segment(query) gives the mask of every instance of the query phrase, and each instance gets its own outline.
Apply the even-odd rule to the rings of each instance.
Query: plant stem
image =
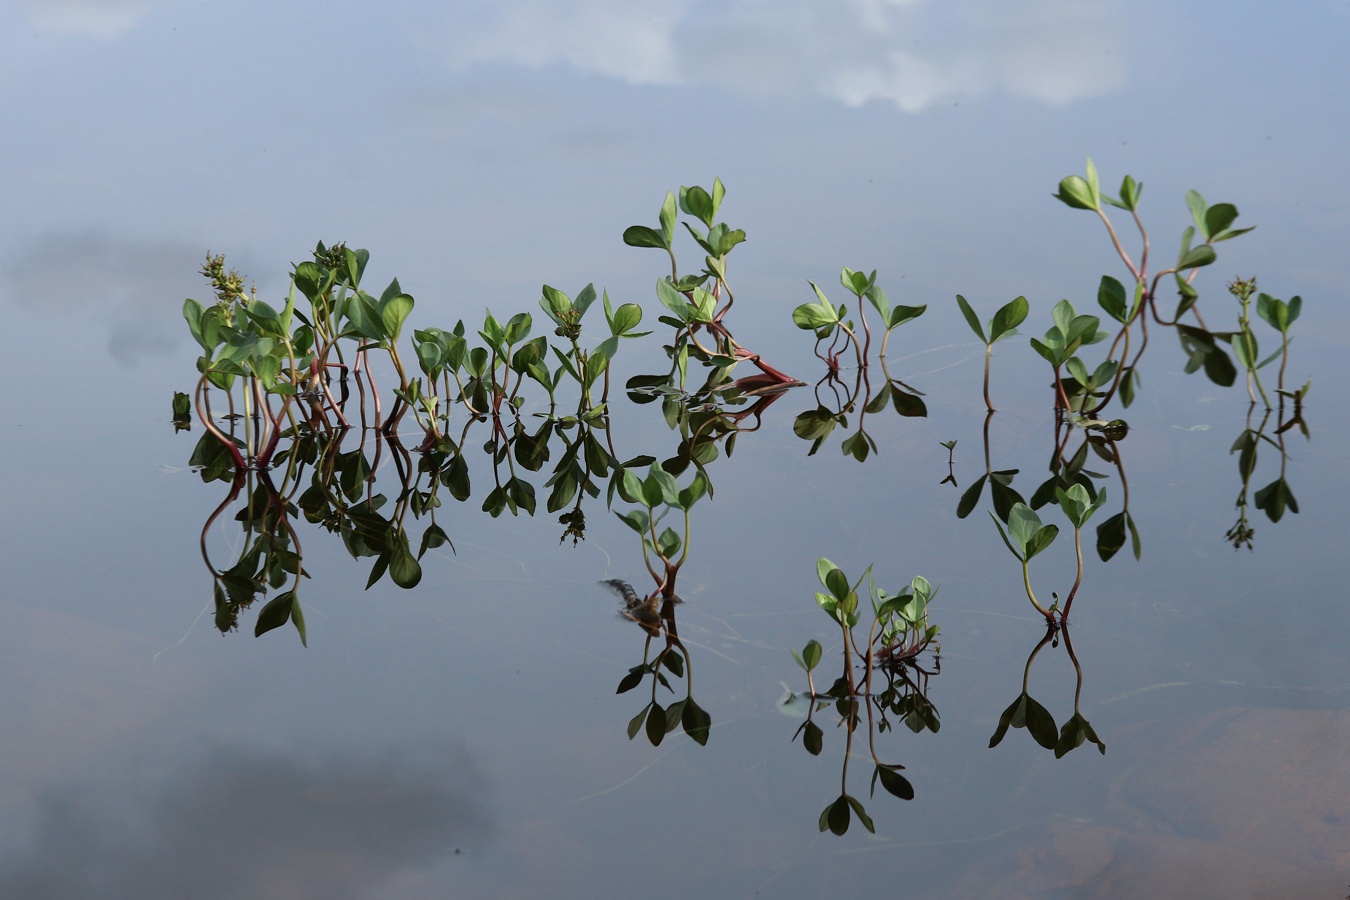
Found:
[[[1077,574],[1076,579],[1069,593],[1060,616],[1061,624],[1067,624],[1070,608],[1083,577],[1083,559],[1081,545],[1081,529],[1075,526],[1075,548],[1077,564]]]
[[[1030,601],[1038,612],[1040,612],[1050,624],[1054,624],[1055,620],[1054,615],[1040,604],[1037,600],[1033,592],[1029,576],[1029,565],[1027,561],[1023,560],[1022,565],[1024,577],[1024,584],[1027,595]]]
[[[984,396],[988,413],[993,413],[995,409],[990,398],[989,388],[992,348],[993,343],[987,343],[984,372]]]

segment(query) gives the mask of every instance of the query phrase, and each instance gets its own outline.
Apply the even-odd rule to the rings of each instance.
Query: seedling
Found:
[[[1006,546],[1021,563],[1026,594],[1033,607],[1051,624],[1056,623],[1055,606],[1048,609],[1037,600],[1032,588],[1029,572],[1029,561],[1049,546],[1059,534],[1058,526],[1051,524],[1043,524],[1035,511],[1022,503],[1016,503],[1010,510],[1006,532],[1002,522],[991,512],[991,516]]]
[[[983,388],[987,410],[991,412],[995,411],[989,392],[991,359],[993,344],[1004,338],[1017,334],[1017,327],[1027,318],[1029,306],[1025,297],[1019,296],[996,311],[986,329],[965,298],[957,293],[956,298],[961,311],[969,326],[985,345],[985,358]]]

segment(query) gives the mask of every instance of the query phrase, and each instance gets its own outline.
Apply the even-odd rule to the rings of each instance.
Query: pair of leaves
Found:
[[[850,629],[857,624],[858,618],[857,614],[858,604],[857,588],[871,571],[870,566],[857,583],[850,585],[847,577],[839,567],[825,557],[819,557],[817,564],[818,579],[829,593],[816,592],[817,603],[832,619]]]
[[[1002,522],[991,512],[990,514],[1005,544],[1014,555],[1025,564],[1050,545],[1060,532],[1055,524],[1042,524],[1038,514],[1025,504],[1020,502],[1013,505],[1009,513],[1006,532]]]
[[[1036,742],[1046,749],[1054,750],[1058,742],[1058,734],[1056,725],[1051,714],[1028,694],[1024,692],[1001,714],[997,728],[989,743],[991,749],[999,744],[1007,733],[1009,728],[1026,728]]]
[[[986,330],[968,302],[962,295],[958,294],[956,298],[962,313],[972,331],[987,345],[991,345],[1004,338],[1017,334],[1017,328],[1026,318],[1029,312],[1029,304],[1024,296],[1018,297],[998,309],[992,318]]]
[[[289,590],[278,595],[266,604],[260,612],[255,627],[255,638],[288,622],[292,622],[300,636],[303,646],[307,646],[306,628],[301,608],[294,590]]]
[[[630,468],[624,468],[619,491],[624,500],[654,509],[663,505],[674,509],[688,510],[707,493],[708,481],[701,471],[696,473],[688,487],[681,488],[674,475],[670,474],[661,463],[652,461],[645,478],[641,478]]]
[[[1006,521],[1014,505],[1023,502],[1021,495],[1009,485],[1019,470],[1014,469],[988,472],[983,475],[964,492],[958,503],[957,512],[958,518],[965,518],[972,512],[979,501],[986,481],[990,484],[992,501],[998,518]]]
[[[1056,369],[1060,368],[1075,354],[1079,347],[1097,343],[1105,339],[1108,334],[1099,330],[1100,318],[1089,315],[1078,315],[1068,300],[1061,300],[1052,310],[1052,317],[1055,324],[1046,332],[1044,341],[1030,339],[1031,346]]]
[[[818,641],[811,639],[804,647],[799,654],[795,649],[791,651],[794,658],[804,671],[809,673],[818,665],[823,653],[822,647]]]
[[[1302,301],[1300,296],[1294,296],[1287,303],[1262,292],[1258,298],[1257,310],[1260,317],[1272,327],[1283,334],[1287,334],[1290,326],[1299,317]]]
[[[874,824],[859,801],[848,794],[842,794],[838,799],[825,808],[819,819],[819,829],[822,833],[827,830],[839,837],[846,833],[851,823],[851,815],[855,812],[866,829],[871,833],[875,833]]]
[[[1105,503],[1107,491],[1104,487],[1096,492],[1096,498],[1091,497],[1088,490],[1081,483],[1074,483],[1066,490],[1056,487],[1056,497],[1060,506],[1076,529],[1081,529],[1087,521]]]
[[[659,746],[666,734],[673,732],[676,727],[682,727],[686,734],[701,746],[706,746],[710,734],[711,716],[689,696],[664,708],[653,700],[628,723],[627,735],[631,741],[644,726],[647,738],[653,746]]]

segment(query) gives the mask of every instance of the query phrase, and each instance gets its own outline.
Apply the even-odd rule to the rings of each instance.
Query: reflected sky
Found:
[[[263,757],[253,750],[220,747],[204,752],[191,770],[166,777],[164,772],[129,792],[108,785],[82,784],[41,795],[27,851],[11,855],[0,874],[0,889],[5,896],[26,898],[193,897],[209,898],[284,897],[357,898],[396,879],[398,872],[419,869],[460,850],[455,844],[477,848],[491,839],[493,827],[482,806],[483,786],[463,751],[446,753],[430,767],[421,747],[415,754],[387,752],[368,760],[314,761]]]
[[[0,3],[5,53],[0,65],[0,107],[13,130],[0,152],[8,199],[0,228],[0,297],[51,312],[94,304],[123,360],[165,352],[175,336],[143,322],[142,307],[193,289],[183,263],[212,250],[228,253],[264,290],[281,291],[287,264],[323,238],[372,247],[378,265],[448,315],[535,294],[540,283],[602,283],[639,299],[649,292],[649,260],[617,244],[623,227],[650,218],[667,188],[721,176],[730,189],[729,215],[751,235],[756,296],[792,290],[843,262],[877,268],[939,297],[1007,294],[1005,254],[1024,263],[1015,292],[1063,296],[1101,265],[1093,255],[1059,250],[1087,224],[1046,197],[1090,153],[1111,185],[1127,171],[1146,182],[1146,210],[1172,234],[1184,225],[1184,190],[1233,200],[1263,233],[1236,252],[1243,270],[1279,271],[1292,292],[1335,287],[1340,273],[1315,240],[1345,229],[1345,185],[1323,177],[1326,153],[1346,138],[1327,92],[1348,74],[1334,43],[1349,23],[1344,2],[1313,2],[1291,12],[1255,4],[850,2],[825,8],[811,3],[393,3],[376,14],[356,4],[91,2]]]
[[[441,897],[448,882],[479,896],[871,893],[904,877],[920,894],[1054,894],[1033,865],[1038,845],[1065,867],[1129,833],[1100,871],[1127,885],[1130,875],[1162,861],[1246,858],[1254,871],[1344,870],[1327,825],[1307,857],[1282,845],[1269,859],[1231,822],[1253,810],[1225,807],[1221,842],[1157,798],[1176,789],[1167,772],[1197,779],[1212,748],[1241,758],[1223,772],[1257,772],[1273,761],[1249,737],[1274,723],[1308,746],[1345,726],[1343,678],[1336,667],[1346,618],[1333,566],[1344,539],[1346,405],[1338,365],[1349,343],[1342,237],[1350,230],[1350,192],[1335,176],[1349,128],[1342,97],[1350,3],[808,2],[176,3],[175,0],[0,0],[0,896],[166,896],[228,857],[216,886],[194,896]],[[209,295],[197,270],[208,251],[223,252],[271,300],[319,240],[372,250],[371,282],[397,278],[417,299],[417,323],[450,326],[459,317],[536,308],[539,286],[595,283],[653,315],[660,254],[622,246],[622,229],[655,220],[662,196],[682,184],[727,184],[726,219],[749,233],[733,259],[739,333],[800,378],[815,374],[810,348],[788,318],[843,266],[878,270],[893,302],[931,305],[892,345],[905,377],[928,394],[929,420],[876,419],[880,459],[862,468],[838,456],[837,439],[812,460],[790,432],[807,396],[788,395],[760,433],[741,441],[714,500],[699,510],[696,556],[681,580],[683,632],[699,664],[700,701],[715,718],[709,748],[624,740],[623,725],[641,707],[613,686],[641,658],[642,636],[595,582],[643,574],[633,538],[599,508],[579,549],[559,546],[549,519],[478,521],[476,505],[446,515],[459,554],[434,553],[417,592],[363,588],[367,569],[315,534],[307,537],[309,649],[289,631],[221,637],[201,618],[210,580],[197,557],[197,529],[223,494],[183,469],[195,433],[175,438],[168,430],[169,392],[188,389],[197,353],[179,315],[184,297]],[[1087,672],[1086,710],[1110,747],[1047,763],[1021,732],[985,749],[1038,634],[1016,595],[1018,570],[988,522],[957,521],[941,441],[954,439],[963,490],[980,472],[981,349],[966,332],[952,297],[960,291],[987,317],[1018,293],[1032,300],[1031,334],[1062,295],[1089,304],[1102,272],[1121,272],[1091,215],[1066,209],[1050,196],[1091,155],[1112,188],[1126,172],[1143,181],[1145,215],[1165,256],[1189,221],[1183,194],[1233,202],[1258,230],[1221,248],[1221,264],[1199,278],[1211,295],[1232,275],[1257,273],[1269,292],[1305,298],[1291,369],[1314,377],[1309,416],[1315,440],[1296,440],[1289,473],[1304,507],[1285,523],[1258,522],[1257,552],[1235,554],[1222,540],[1240,481],[1229,448],[1244,426],[1241,392],[1183,376],[1174,338],[1151,350],[1126,449],[1145,560],[1090,564],[1075,645]],[[815,818],[833,794],[842,743],[830,733],[827,762],[790,743],[796,724],[774,705],[798,674],[786,648],[828,635],[812,603],[812,558],[833,555],[852,573],[878,562],[878,579],[891,588],[917,574],[941,585],[943,731],[887,745],[903,760],[918,796],[911,804],[871,802],[880,835],[825,843]],[[994,466],[1021,467],[1031,490],[1047,456],[1042,366],[1023,343],[997,350]],[[1061,659],[1038,673],[1037,694],[1059,714],[1074,688]],[[1204,718],[1218,710],[1279,708],[1272,719]],[[1340,769],[1322,773],[1327,797],[1347,791]],[[1178,860],[1165,848],[1168,831],[1194,849]],[[222,848],[219,828],[248,838]]]

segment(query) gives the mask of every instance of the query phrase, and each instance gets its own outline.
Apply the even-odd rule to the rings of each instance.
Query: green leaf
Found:
[[[958,503],[956,514],[961,519],[966,518],[973,510],[979,501],[984,484],[988,477],[987,474],[982,476],[969,487],[962,495]]]
[[[822,657],[823,651],[822,645],[818,641],[811,639],[805,646],[802,651],[800,656],[797,657],[798,661],[806,671],[810,672],[816,667]]]
[[[990,324],[990,335],[989,342],[994,343],[1015,333],[1017,328],[1026,318],[1029,312],[1029,304],[1024,296],[1019,296],[1003,306],[996,312]]]
[[[852,810],[857,816],[869,833],[875,833],[874,824],[859,801],[851,796],[845,795],[848,803]]]
[[[982,325],[978,317],[965,298],[961,295],[957,293],[956,298],[963,315],[972,331],[979,337],[982,342],[991,343],[992,341],[986,338]]]
[[[1086,158],[1086,180],[1096,206],[1100,207],[1100,185],[1098,173],[1094,163],[1090,156]]]
[[[693,319],[698,322],[707,323],[712,322],[717,300],[713,294],[697,286],[693,291],[694,310]]]
[[[610,322],[612,334],[619,336],[625,336],[640,324],[642,317],[642,308],[635,303],[625,303],[617,309]]]
[[[1009,538],[1025,555],[1031,541],[1043,528],[1041,521],[1037,513],[1025,504],[1015,504],[1011,510],[1007,521]],[[1034,554],[1028,554],[1027,559]]]
[[[851,592],[847,579],[842,570],[836,568],[827,572],[824,580],[826,587],[837,601],[844,602]]]
[[[991,518],[995,523],[999,533],[1005,544],[1008,548],[1019,561],[1026,562],[1025,549],[1023,546],[1015,546],[1013,540],[1011,540],[1003,525],[991,510],[990,514]]]
[[[707,494],[708,486],[708,481],[701,471],[695,475],[690,485],[679,492],[678,503],[672,505],[679,509],[688,510],[700,499]]]
[[[861,431],[844,439],[841,445],[841,452],[847,456],[851,455],[859,462],[864,462],[873,446],[868,435]]]
[[[1209,239],[1211,235],[1207,228],[1206,218],[1207,206],[1202,196],[1196,190],[1189,190],[1186,196],[1186,201],[1197,230],[1205,239]]]
[[[657,293],[659,301],[670,310],[682,323],[687,323],[694,318],[694,309],[687,298],[681,293],[668,280],[660,279],[657,283]]]
[[[681,724],[685,733],[701,746],[706,746],[710,734],[711,720],[711,715],[697,705],[691,696],[685,700],[681,718]]]
[[[1024,721],[1023,716],[1024,702],[1027,696],[1023,693],[1001,715],[995,733],[991,738],[988,746],[992,749],[1000,743],[1010,727],[1016,722],[1016,727],[1021,727]]]
[[[1121,282],[1110,276],[1103,276],[1099,285],[1098,298],[1099,305],[1115,320],[1122,323],[1128,322],[1130,309],[1127,305],[1127,299],[1125,289]]]
[[[927,305],[913,306],[899,305],[893,308],[886,318],[887,329],[893,329],[913,319],[917,318],[926,312]],[[869,297],[881,289],[873,288],[869,293]]]
[[[384,303],[380,311],[380,318],[385,335],[392,340],[397,340],[404,322],[414,306],[414,299],[408,294],[398,294]]]
[[[884,322],[889,324],[892,316],[892,309],[888,298],[881,286],[873,285],[866,289],[865,294]]]
[[[1089,386],[1090,378],[1087,372],[1086,367],[1082,360],[1075,356],[1066,361],[1065,368],[1071,377],[1085,388]]]
[[[1109,198],[1102,198],[1109,203],[1127,211],[1133,211],[1137,208],[1143,184],[1137,184],[1131,176],[1126,175],[1121,183],[1119,200],[1113,200]]]
[[[839,322],[838,312],[831,307],[825,306],[819,303],[807,303],[798,306],[792,313],[792,320],[800,329],[817,331],[818,335],[822,330],[831,329]]]
[[[883,788],[889,793],[904,800],[912,800],[915,796],[913,788],[909,781],[891,766],[878,764],[874,772],[873,781],[873,793],[877,780],[881,782]]]
[[[400,533],[393,546],[389,562],[389,573],[394,583],[401,588],[410,589],[416,586],[420,581],[422,574],[420,564],[410,551],[408,545],[406,536]]]
[[[823,748],[823,732],[814,722],[808,721],[803,725],[803,746],[812,756],[818,756]]]
[[[285,624],[290,620],[295,603],[295,595],[293,591],[287,591],[277,595],[260,610],[255,627],[255,637],[260,636]]]
[[[1178,271],[1202,267],[1213,263],[1216,259],[1216,254],[1213,248],[1205,243],[1191,249],[1182,255],[1177,264]]]
[[[819,829],[822,833],[827,830],[837,836],[841,836],[847,832],[850,822],[850,805],[846,794],[835,801],[823,811],[819,821]]]
[[[838,567],[828,559],[824,557],[819,557],[817,563],[817,570],[818,578],[822,585],[829,587],[829,583],[828,579],[832,571],[838,571]]]
[[[1024,720],[1028,731],[1039,745],[1047,749],[1054,750],[1056,746],[1058,737],[1058,730],[1053,718],[1047,709],[1029,696],[1025,696]]]
[[[1258,295],[1257,311],[1259,316],[1273,328],[1283,334],[1288,332],[1292,320],[1290,316],[1290,307],[1281,300],[1263,292]]]
[[[657,544],[657,552],[665,559],[671,559],[678,553],[681,545],[681,540],[679,535],[671,528],[667,526],[658,537]]]
[[[1046,524],[1032,536],[1027,543],[1027,561],[1037,555],[1051,544],[1057,536],[1059,532],[1058,526],[1051,524]]]
[[[1217,236],[1228,229],[1238,216],[1238,210],[1234,205],[1227,203],[1220,203],[1209,207],[1205,213],[1205,226],[1203,232],[1208,236]]]
[[[1073,208],[1091,210],[1099,210],[1099,205],[1089,185],[1081,176],[1071,175],[1061,180],[1058,191],[1055,196],[1067,205]]]
[[[642,681],[647,671],[646,666],[636,666],[631,668],[621,681],[616,689],[616,694],[621,694],[629,691],[637,687]],[[630,733],[630,740],[632,736]]]
[[[630,741],[635,737],[642,726],[650,709],[653,704],[649,703],[628,723],[627,730],[627,734]]]
[[[926,405],[920,396],[901,389],[896,386],[897,382],[890,386],[892,404],[899,415],[906,417],[927,417]]]
[[[702,188],[698,186],[680,188],[679,205],[684,212],[697,218],[706,226],[711,228],[715,214],[713,198]]]
[[[1286,480],[1282,477],[1258,490],[1254,496],[1256,506],[1265,513],[1272,523],[1278,523],[1284,515],[1286,509],[1296,514],[1299,512],[1298,505],[1292,490]]]
[[[293,600],[291,611],[291,621],[297,631],[302,642],[302,646],[307,647],[307,638],[306,627],[301,607],[297,598]]]
[[[668,248],[672,245],[677,214],[675,197],[673,193],[668,191],[663,201],[659,216],[659,220],[664,241],[664,247]]]
[[[624,243],[629,246],[665,249],[669,249],[670,241],[662,234],[649,227],[640,225],[634,225],[624,230],[622,237]]]
[[[649,468],[648,481],[654,481],[659,492],[659,501],[669,506],[680,508],[680,489],[677,480],[658,464],[654,464]],[[644,497],[648,496],[648,487],[644,482]],[[649,506],[656,506],[657,502],[649,502]]]
[[[652,746],[659,746],[668,730],[665,711],[658,703],[652,702],[646,718],[646,734]]]

